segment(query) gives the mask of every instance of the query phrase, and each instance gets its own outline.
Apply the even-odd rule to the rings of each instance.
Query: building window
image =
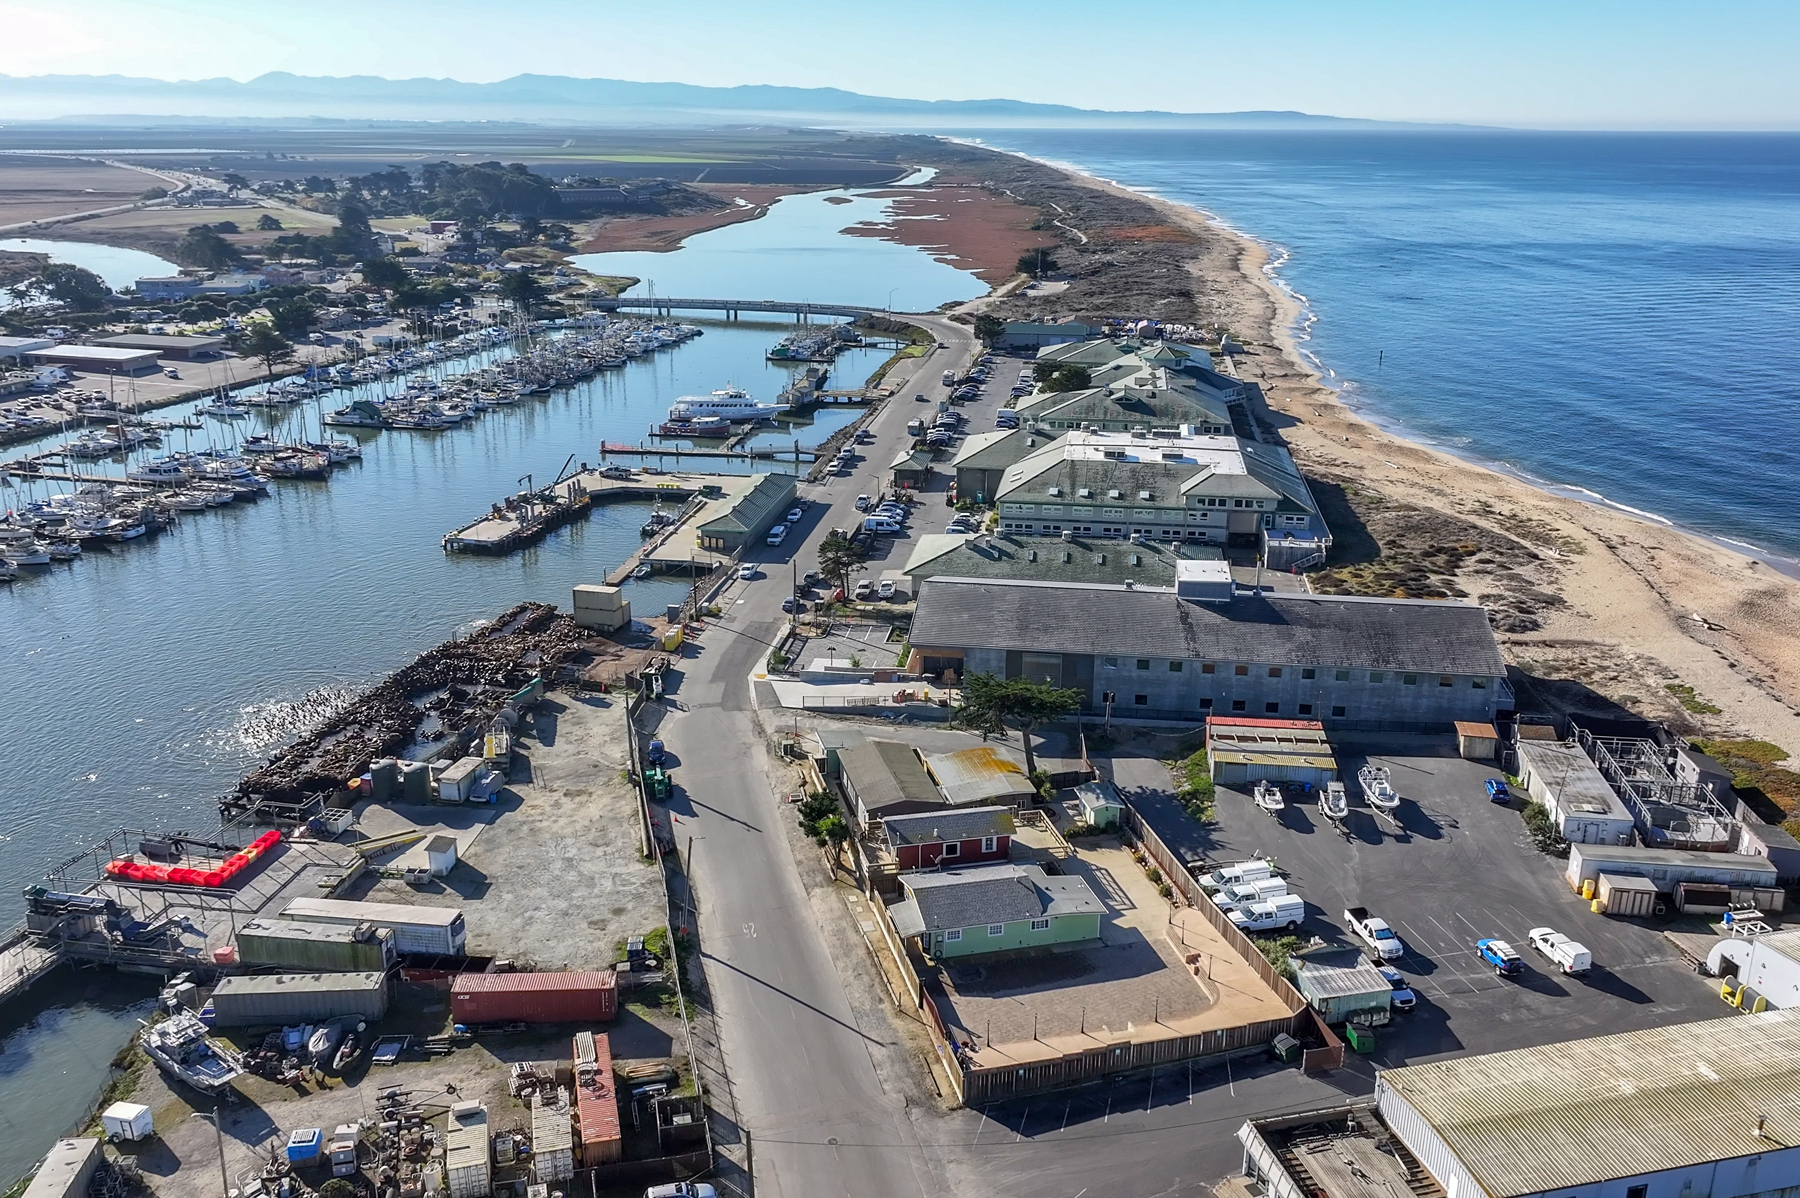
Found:
[[[940,856],[945,858],[952,857],[956,857],[960,855],[960,844],[957,842],[947,842],[942,845]]]
[[[1332,706],[1331,713],[1334,718],[1343,718],[1346,714],[1346,708],[1340,705]]]
[[[997,848],[997,837],[993,836],[983,836],[981,844],[981,850],[984,854],[995,852]]]
[[[1241,699],[1232,700],[1232,712],[1244,712],[1246,709],[1246,701]]]
[[[1301,676],[1303,680],[1312,680],[1316,678],[1316,670],[1313,668],[1303,668],[1301,672]]]
[[[1180,660],[1171,660],[1168,664],[1169,672],[1175,673],[1182,672],[1183,664]]]
[[[956,942],[962,940],[962,930],[958,928],[947,930],[944,934],[945,941],[950,942]]]
[[[1212,709],[1214,700],[1209,697],[1198,700],[1198,707],[1204,711],[1208,711]]]
[[[1647,1194],[1648,1188],[1647,1184],[1639,1184],[1628,1187],[1626,1191],[1626,1198],[1647,1198]]]
[[[1439,687],[1451,687],[1453,684],[1453,678],[1450,676],[1440,676],[1438,682]]]
[[[989,924],[987,927],[987,933],[990,938],[1003,936],[1005,932],[1005,924]]]
[[[1213,675],[1216,671],[1215,663],[1210,662],[1206,662],[1201,664],[1201,672],[1206,675]]]
[[[1350,670],[1340,669],[1335,671],[1334,677],[1337,682],[1348,682],[1350,679]]]
[[[1133,702],[1137,706],[1148,706],[1148,698],[1147,694],[1135,694]]]
[[[1249,666],[1241,664],[1234,666],[1234,675],[1240,677],[1244,677],[1248,676],[1249,670]]]
[[[1114,669],[1118,668],[1119,662],[1119,658],[1110,656],[1102,658],[1103,667],[1109,669]]]
[[[1368,677],[1370,684],[1382,684],[1385,680],[1385,673],[1380,671],[1370,671]]]
[[[1472,689],[1487,689],[1487,679],[1480,678],[1474,678],[1471,683]]]
[[[1044,931],[1049,929],[1051,921],[1047,918],[1040,918],[1031,920],[1031,931]]]
[[[1280,702],[1267,702],[1265,705],[1265,714],[1278,714],[1280,710]]]
[[[1136,659],[1136,668],[1141,671],[1146,671],[1150,669],[1150,659]]]
[[[1269,667],[1267,676],[1272,679],[1282,677],[1282,667]]]
[[[1313,713],[1313,705],[1309,703],[1298,704],[1297,713],[1301,716],[1311,716]]]
[[[1403,675],[1403,685],[1416,685],[1419,677],[1415,674],[1408,673]]]

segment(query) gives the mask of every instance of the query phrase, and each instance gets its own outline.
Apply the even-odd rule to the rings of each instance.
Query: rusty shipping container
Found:
[[[583,1167],[589,1168],[622,1160],[622,1140],[621,1119],[609,1038],[606,1034],[583,1031],[574,1038],[572,1049],[576,1086],[577,1116],[580,1128],[579,1156]]]
[[[540,973],[461,974],[451,983],[453,1017],[460,1023],[524,1022],[529,1023],[587,1023],[609,1021],[617,1016],[617,991],[615,974],[609,971]]]

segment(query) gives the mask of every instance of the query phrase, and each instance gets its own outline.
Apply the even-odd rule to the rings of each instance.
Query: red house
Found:
[[[1007,860],[1015,824],[1010,809],[1002,805],[921,812],[886,817],[883,822],[885,834],[899,872],[955,866]]]

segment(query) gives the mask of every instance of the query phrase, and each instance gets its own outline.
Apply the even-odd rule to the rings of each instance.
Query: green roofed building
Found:
[[[703,514],[697,526],[697,541],[700,548],[728,554],[764,536],[776,523],[781,521],[793,503],[797,479],[792,475],[777,473],[753,474],[741,489],[734,485],[720,498],[711,501],[714,511]]]

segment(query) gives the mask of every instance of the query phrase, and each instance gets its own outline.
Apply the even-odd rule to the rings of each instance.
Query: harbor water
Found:
[[[365,456],[318,482],[276,482],[269,497],[185,515],[163,536],[85,552],[78,561],[31,572],[0,592],[1,720],[13,733],[0,742],[0,918],[18,918],[17,892],[77,847],[122,824],[195,830],[217,826],[216,800],[246,769],[416,654],[525,599],[568,605],[574,584],[598,581],[637,547],[648,504],[605,505],[536,546],[503,558],[443,554],[439,538],[521,488],[524,475],[546,484],[569,457],[595,464],[601,442],[639,443],[677,397],[735,384],[770,402],[796,369],[765,362],[764,353],[794,327],[780,322],[694,320],[705,335],[552,394],[493,409],[468,425],[441,431],[355,431]],[[32,1111],[34,1135],[0,1137],[0,1185],[23,1172],[82,1114],[105,1080],[105,1064],[131,1031],[142,992],[123,979],[90,994],[94,974],[58,975],[33,994],[40,1017],[0,1028],[0,1110]],[[815,194],[780,201],[768,221],[797,200],[823,209],[767,261],[763,279],[744,267],[762,220],[714,231],[661,258],[683,260],[683,286],[711,295],[864,302],[903,254],[913,292],[894,301],[929,306],[985,291],[973,277],[908,248],[836,232],[864,215],[858,207],[821,205]],[[823,407],[809,420],[759,437],[778,446],[817,444],[861,409]],[[685,592],[685,581],[655,579],[627,584],[636,611],[655,613]],[[833,386],[858,387],[888,351],[856,348],[833,366]],[[11,508],[57,484],[0,487],[0,506]],[[258,412],[236,423],[245,435],[299,417]],[[687,459],[683,469],[746,471],[749,463]],[[46,448],[55,439],[6,451],[6,457]],[[178,429],[159,452],[185,448]],[[342,390],[323,399],[328,408],[349,402]],[[179,418],[188,406],[153,413]]]
[[[117,290],[134,285],[139,278],[173,276],[179,272],[178,266],[146,251],[89,243],[72,242],[35,238],[0,239],[0,251],[47,254],[52,262],[79,266],[96,274],[112,289]],[[0,302],[7,298],[0,294]]]

